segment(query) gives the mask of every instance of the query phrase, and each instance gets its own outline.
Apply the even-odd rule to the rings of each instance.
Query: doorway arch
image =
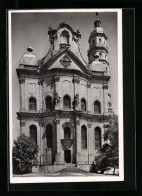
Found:
[[[68,149],[64,151],[64,158],[66,163],[71,163],[71,150]]]

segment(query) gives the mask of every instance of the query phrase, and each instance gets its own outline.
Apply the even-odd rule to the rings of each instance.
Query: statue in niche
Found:
[[[74,105],[77,105],[75,106],[79,105],[79,93],[77,93],[74,97]]]
[[[59,99],[61,99],[56,91],[54,94],[54,97],[53,102],[54,106],[60,105],[59,104],[61,100]]]

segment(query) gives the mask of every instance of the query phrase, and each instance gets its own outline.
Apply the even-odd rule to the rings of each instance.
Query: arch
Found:
[[[69,44],[69,35],[68,31],[64,30],[63,30],[61,34],[61,44]]]
[[[30,128],[30,138],[34,140],[37,145],[37,127],[35,125],[31,125]]]
[[[86,111],[86,101],[83,97],[81,100],[81,111]]]
[[[53,148],[53,131],[51,123],[50,125],[49,123],[46,127],[46,136],[47,144],[47,148]]]
[[[95,150],[98,150],[101,146],[101,128],[100,127],[96,127],[95,130]]]
[[[98,100],[94,102],[94,113],[101,113],[101,105],[99,101]]]
[[[30,97],[29,100],[29,110],[36,110],[36,99],[34,97]]]
[[[64,138],[66,139],[70,139],[71,137],[71,132],[69,127],[65,127],[64,130]]]
[[[52,110],[52,97],[48,95],[47,95],[45,99],[46,109],[47,110]]]
[[[70,96],[66,95],[65,95],[63,99],[63,105],[64,109],[71,108],[71,101]]]
[[[83,149],[87,149],[87,129],[85,125],[82,125],[81,130],[81,148]]]

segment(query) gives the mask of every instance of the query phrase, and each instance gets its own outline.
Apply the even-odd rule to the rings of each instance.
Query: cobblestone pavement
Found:
[[[42,173],[44,172],[36,173],[32,173],[20,175],[12,175],[15,177],[43,177],[41,176],[46,177],[44,176],[51,177],[56,177],[54,176],[61,177],[67,177],[67,176],[71,177],[69,176],[74,177],[72,176],[76,177],[95,176],[108,176],[113,177],[114,175],[99,174],[87,172],[88,171],[84,171],[78,168],[74,167],[75,168],[66,168],[62,170],[55,173]]]

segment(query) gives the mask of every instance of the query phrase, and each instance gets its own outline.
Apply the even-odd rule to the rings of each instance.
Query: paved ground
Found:
[[[73,177],[79,176],[77,177],[97,176],[110,176],[110,177],[114,175],[110,175],[100,174],[92,173],[85,171],[82,170],[78,168],[74,167],[72,168],[66,168],[58,172],[54,173],[42,173],[44,172],[38,173],[32,173],[20,175],[13,175],[16,177],[39,177],[44,176],[45,178],[45,176],[50,177],[54,177],[56,176],[61,177],[70,176],[68,177],[73,176],[71,177],[75,176]]]

